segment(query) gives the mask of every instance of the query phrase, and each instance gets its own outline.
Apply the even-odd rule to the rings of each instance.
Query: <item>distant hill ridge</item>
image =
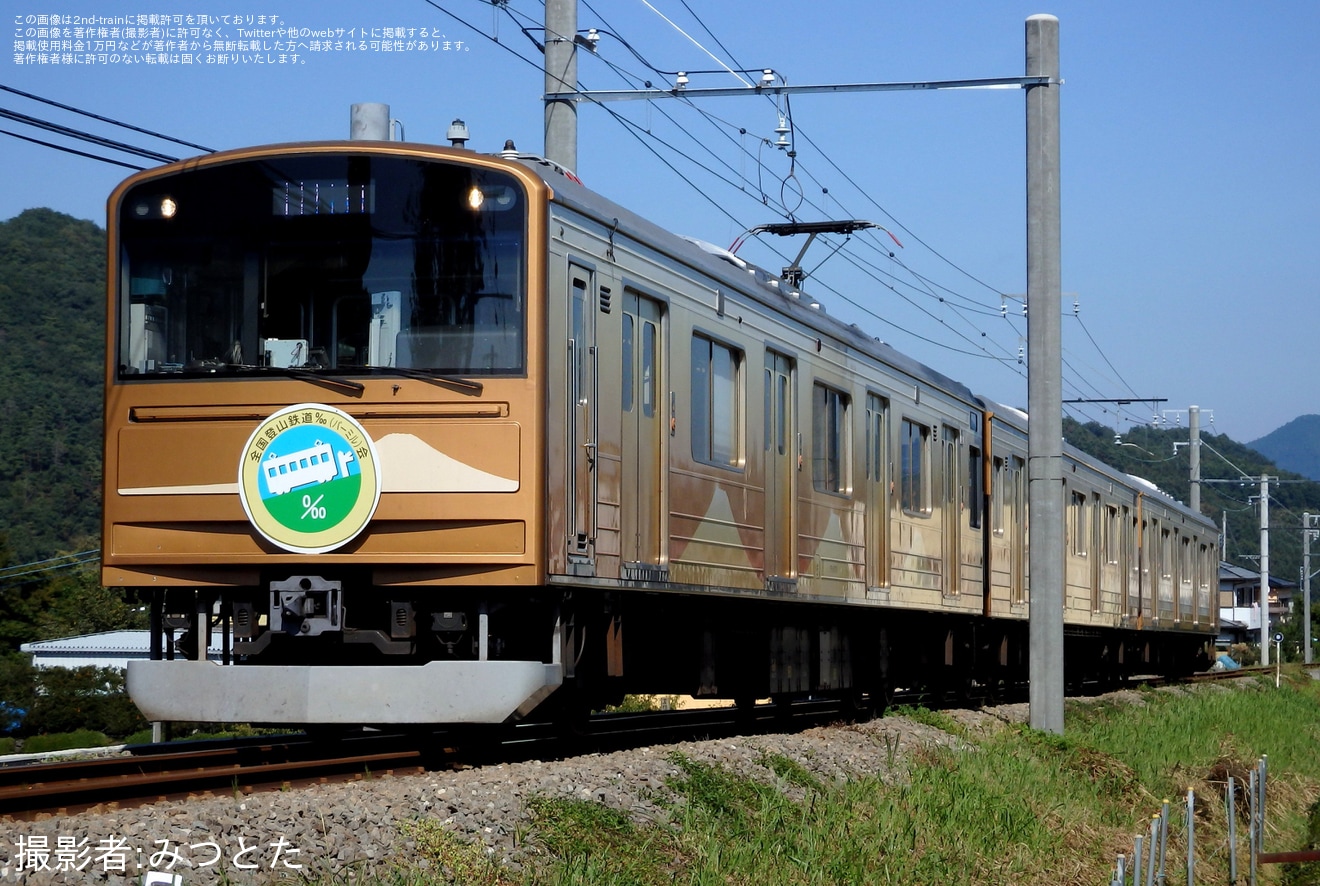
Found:
[[[1313,480],[1320,480],[1320,415],[1312,414],[1298,417],[1267,435],[1248,444],[1252,448],[1271,459],[1279,468],[1294,472]]]

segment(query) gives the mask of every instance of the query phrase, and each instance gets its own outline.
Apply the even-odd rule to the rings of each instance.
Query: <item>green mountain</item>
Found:
[[[1248,445],[1267,456],[1282,468],[1295,472],[1314,480],[1320,480],[1320,415],[1311,414],[1299,417]]]
[[[10,556],[16,564],[45,558],[83,543],[99,546],[106,233],[95,224],[46,209],[33,209],[0,223],[0,408],[0,536],[7,536]]]

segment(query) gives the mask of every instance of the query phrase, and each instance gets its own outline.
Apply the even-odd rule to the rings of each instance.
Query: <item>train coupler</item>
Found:
[[[341,632],[344,626],[344,614],[342,582],[326,580],[320,576],[308,576],[304,575],[271,582],[270,627],[273,632],[283,632],[292,636],[316,636],[329,632]]]

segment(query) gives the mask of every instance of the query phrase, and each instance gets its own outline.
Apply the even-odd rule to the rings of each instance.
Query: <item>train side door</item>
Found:
[[[621,539],[623,564],[638,566],[661,566],[664,562],[663,549],[666,472],[663,458],[667,408],[663,402],[665,355],[661,303],[628,290],[625,294],[622,339],[622,486]]]
[[[568,350],[568,401],[571,413],[567,421],[568,435],[568,516],[567,549],[570,571],[579,574],[594,574],[597,472],[596,400],[597,378],[593,293],[595,289],[593,272],[579,265],[569,263],[570,315]]]
[[[942,526],[943,542],[944,576],[943,591],[946,597],[959,595],[961,578],[960,557],[960,526],[962,494],[959,449],[959,433],[954,427],[946,425],[942,427],[941,442],[943,449],[943,494],[942,499],[943,519]]]
[[[888,403],[876,394],[868,394],[866,409],[866,546],[867,584],[869,588],[889,588],[889,572],[890,483],[889,435],[888,426]]]
[[[796,578],[796,546],[793,502],[796,471],[796,437],[793,411],[794,393],[794,368],[792,359],[785,355],[767,350],[765,360],[764,445],[765,467],[764,573],[767,580],[792,580]]]
[[[1007,529],[1011,539],[1010,548],[1009,582],[1011,604],[1021,605],[1027,603],[1027,565],[1029,561],[1027,499],[1025,462],[1020,456],[1010,456],[1008,478],[1011,506]]]

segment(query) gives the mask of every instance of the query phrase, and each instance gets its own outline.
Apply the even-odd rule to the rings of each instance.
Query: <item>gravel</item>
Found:
[[[889,717],[862,724],[812,728],[798,733],[758,735],[653,746],[554,760],[498,764],[459,771],[383,777],[276,792],[162,802],[131,809],[53,817],[33,822],[0,821],[0,884],[170,884],[263,883],[281,879],[302,881],[304,875],[351,884],[417,855],[410,823],[429,818],[462,839],[482,843],[491,859],[516,867],[528,861],[529,799],[538,796],[574,798],[602,803],[641,821],[665,821],[665,780],[680,773],[670,759],[674,752],[794,791],[760,761],[771,754],[789,757],[825,781],[871,774],[888,780],[902,778],[904,761],[915,747],[962,745],[959,737],[904,717]],[[1005,722],[1026,722],[1026,704],[950,713],[973,734],[999,728]]]

